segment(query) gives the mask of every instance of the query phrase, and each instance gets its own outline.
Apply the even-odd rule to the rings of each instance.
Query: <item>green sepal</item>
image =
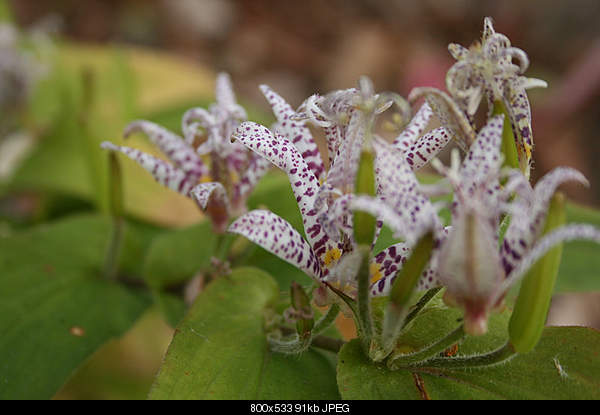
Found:
[[[356,184],[356,194],[363,195],[375,196],[375,184],[374,157],[373,153],[369,151],[362,151]],[[368,213],[359,211],[354,213],[354,233],[355,241],[361,245],[371,245],[374,238],[376,227],[376,218]]]
[[[501,149],[504,156],[504,166],[507,167],[518,169],[520,168],[519,158],[517,149],[517,145],[508,114],[505,106],[503,102],[499,100],[494,101],[493,115],[504,115],[504,121],[502,135],[502,142]]]
[[[527,353],[533,349],[541,337],[544,328],[551,299],[558,273],[562,254],[562,244],[558,244],[533,265],[523,280],[509,325],[510,340],[518,353]],[[565,197],[562,193],[556,192],[551,201],[543,233],[546,234],[566,223]]]

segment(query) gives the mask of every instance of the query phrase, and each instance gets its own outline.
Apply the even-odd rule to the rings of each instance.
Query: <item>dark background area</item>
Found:
[[[600,127],[600,4],[597,0],[553,1],[536,0],[486,1],[451,0],[439,1],[359,0],[302,1],[248,0],[12,0],[17,20],[24,27],[54,13],[61,22],[61,33],[69,40],[104,44],[119,43],[134,44],[173,52],[215,71],[224,70],[231,73],[239,93],[251,102],[267,107],[257,88],[260,83],[269,83],[295,106],[312,93],[354,86],[360,74],[371,76],[378,90],[393,90],[405,95],[415,86],[444,86],[444,75],[453,62],[446,48],[448,43],[456,42],[466,46],[480,38],[484,16],[493,16],[496,30],[509,36],[513,45],[527,51],[531,62],[527,75],[548,81],[549,89],[530,91],[533,113],[536,164],[533,174],[535,179],[558,165],[576,166],[591,180],[591,190],[577,186],[567,187],[568,193],[577,200],[588,205],[600,205],[600,170],[596,168],[600,153],[597,131]]]

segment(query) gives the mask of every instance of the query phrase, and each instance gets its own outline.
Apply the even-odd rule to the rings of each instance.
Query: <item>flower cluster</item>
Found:
[[[285,260],[295,265],[320,282],[324,282],[353,296],[357,287],[356,275],[361,261],[353,235],[353,210],[362,203],[368,203],[365,198],[354,194],[356,178],[362,152],[370,145],[376,152],[376,172],[379,203],[383,197],[400,206],[406,193],[389,178],[394,161],[389,158],[396,151],[409,173],[433,157],[449,140],[449,135],[443,127],[422,135],[432,113],[427,103],[422,107],[402,133],[389,145],[378,138],[368,140],[375,117],[395,102],[388,94],[374,94],[370,80],[363,78],[358,89],[335,91],[324,96],[311,96],[296,112],[278,95],[266,86],[261,87],[279,120],[272,130],[254,123],[244,123],[238,128],[233,137],[280,168],[288,174],[303,220],[306,240],[285,220],[268,211],[252,211],[231,224],[230,231],[241,234]],[[391,247],[372,259],[370,268],[372,283],[397,271],[407,247],[402,244]],[[306,124],[309,120],[325,129],[330,167],[325,169],[314,140]],[[410,216],[419,211],[422,200],[409,200],[408,204],[414,205],[413,211],[400,210]],[[416,181],[405,186],[411,191]],[[383,294],[383,290],[375,290],[373,294]],[[389,147],[394,151],[389,153],[385,147]]]
[[[207,110],[203,108],[192,108],[184,114],[182,122],[184,138],[149,121],[134,121],[126,128],[124,136],[128,137],[135,132],[143,132],[170,159],[171,163],[136,149],[104,142],[101,147],[122,152],[150,172],[157,182],[177,192],[194,199],[202,210],[211,218],[216,232],[222,233],[226,230],[229,220],[245,210],[245,201],[262,176],[266,173],[270,165],[265,159],[258,157],[238,143],[230,143],[231,132],[246,118],[246,111],[237,104],[229,76],[223,73],[218,76],[216,84],[216,102]]]
[[[529,62],[525,52],[512,46],[507,37],[494,31],[490,18],[485,19],[482,40],[467,48],[452,43],[448,49],[457,62],[447,71],[447,93],[433,88],[415,88],[406,100],[391,92],[376,93],[370,79],[361,77],[358,87],[309,96],[296,110],[268,86],[260,86],[277,119],[271,128],[246,120],[245,111],[236,104],[228,76],[221,74],[217,81],[217,103],[208,109],[190,109],[183,117],[183,139],[147,121],[133,122],[125,132],[142,131],[173,161],[173,165],[132,148],[106,143],[102,146],[125,153],[153,174],[156,180],[172,189],[194,198],[212,219],[216,230],[239,234],[305,272],[317,282],[314,299],[323,304],[332,299],[342,300],[354,310],[361,335],[375,337],[369,309],[372,297],[389,296],[394,309],[384,321],[381,344],[362,343],[383,357],[391,352],[390,343],[404,323],[390,320],[405,318],[404,300],[411,291],[445,287],[445,301],[464,310],[464,332],[474,335],[486,333],[489,314],[502,305],[508,289],[555,245],[561,242],[580,238],[600,241],[600,230],[586,225],[567,225],[545,233],[549,204],[559,184],[569,180],[587,183],[581,173],[569,168],[559,168],[544,176],[534,188],[529,182],[533,146],[530,107],[525,90],[546,84],[523,76]],[[271,164],[286,172],[302,217],[304,235],[281,217],[268,210],[255,210],[241,215],[247,195]],[[433,190],[452,194],[450,226],[445,226],[437,212],[445,205],[431,201],[432,188],[421,185],[415,172],[429,162],[443,177]],[[381,114],[394,107],[400,112],[394,118],[406,121],[393,141],[377,136],[376,124]],[[398,242],[376,253],[374,248],[384,225],[392,230]],[[453,140],[459,147],[452,150],[450,168],[442,164],[435,156]],[[479,127],[474,120],[484,96],[488,104],[487,121]],[[326,150],[321,152],[310,128],[322,128]],[[404,275],[403,264],[426,264],[413,267],[413,277]],[[442,127],[427,129],[435,114]],[[400,276],[416,281],[413,286],[402,286]],[[412,108],[423,97],[424,101],[413,115]],[[516,155],[511,162],[510,146]]]

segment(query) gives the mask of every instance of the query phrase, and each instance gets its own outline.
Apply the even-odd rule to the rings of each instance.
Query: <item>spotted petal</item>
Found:
[[[353,111],[350,122],[346,129],[344,138],[340,144],[338,150],[327,175],[327,180],[330,184],[346,193],[353,193],[357,173],[360,161],[360,156],[365,137],[367,123],[366,119],[367,115],[361,111]]]
[[[228,196],[226,191],[222,184],[218,182],[201,183],[195,187],[190,191],[190,195],[196,202],[201,209],[206,212],[211,219],[214,229],[218,233],[224,233],[227,227],[230,215],[230,206]]]
[[[445,127],[453,134],[454,138],[462,149],[466,151],[475,140],[476,134],[468,119],[453,100],[445,93],[435,88],[427,87],[420,87],[412,90],[409,96],[409,101],[413,102],[422,97],[424,97],[437,117],[441,120],[443,126]]]
[[[194,149],[187,144],[181,137],[154,123],[140,120],[130,123],[125,130],[124,135],[128,137],[135,132],[142,132],[147,135],[151,142],[157,145],[161,150],[175,165],[183,170],[192,177],[198,178],[207,173],[207,168],[202,161],[197,155]]]
[[[202,183],[194,187],[190,192],[190,194],[194,199],[202,210],[206,210],[208,206],[211,199],[220,201],[218,202],[227,206],[228,200],[226,191],[222,184],[218,182],[210,182],[208,183]]]
[[[186,141],[190,146],[194,141],[199,127],[203,128],[209,135],[214,134],[213,132],[216,127],[217,122],[214,116],[207,111],[206,109],[198,107],[199,108],[191,108],[185,112],[182,118],[182,130]],[[210,147],[205,150],[199,150],[198,154],[206,154],[210,151]]]
[[[489,120],[479,133],[476,141],[471,147],[462,164],[460,175],[461,186],[465,197],[473,194],[477,188],[489,182],[489,178],[498,178],[503,160],[501,154],[501,149],[503,122],[504,116],[500,115]],[[496,182],[491,185],[495,187]]]
[[[128,147],[115,145],[109,142],[103,142],[101,145],[102,148],[121,152],[139,164],[145,169],[150,172],[157,182],[175,191],[187,196],[192,187],[196,184],[197,180],[196,175],[189,174],[180,169],[173,167],[171,164],[139,150]]]
[[[285,100],[266,85],[262,85],[259,87],[269,102],[278,121],[275,130],[278,134],[282,135],[290,140],[298,150],[318,180],[322,180],[325,173],[325,168],[318,148],[309,129],[305,125],[304,121],[293,120],[292,118],[296,113],[292,108]]]
[[[406,127],[394,141],[392,145],[404,152],[409,148],[416,143],[417,139],[421,136],[427,125],[433,113],[429,104],[424,103]]]
[[[321,279],[322,274],[319,263],[313,251],[309,245],[295,229],[286,221],[280,217],[269,211],[263,210],[254,210],[237,219],[229,228],[230,232],[239,234],[249,239],[263,248],[302,270],[308,275],[316,279]]]
[[[317,220],[318,212],[313,209],[319,188],[318,181],[299,152],[287,138],[275,134],[265,127],[252,122],[243,122],[238,128],[233,136],[251,150],[264,157],[287,173],[301,214],[303,218],[304,226],[308,240],[319,256],[321,251],[316,246],[325,245],[328,239]]]
[[[511,222],[506,232],[501,250],[503,265],[507,276],[521,260],[534,241],[542,232],[549,203],[558,186],[567,181],[578,181],[586,186],[588,182],[580,172],[570,168],[561,167],[553,170],[538,181],[534,189],[530,189],[531,195],[518,198],[513,204]]]
[[[453,58],[459,61],[464,59],[468,56],[469,52],[469,50],[461,45],[456,43],[452,43],[448,45],[448,50]]]
[[[243,172],[240,181],[234,184],[234,196],[231,198],[235,201],[243,201],[255,187],[260,180],[268,171],[272,166],[270,161],[258,155],[254,157],[252,157],[250,164]]]
[[[402,235],[408,238],[418,238],[425,227],[438,227],[437,216],[429,200],[419,191],[419,184],[409,164],[399,152],[390,144],[380,139],[375,139],[373,145],[376,154],[375,161],[375,167],[377,186],[381,198],[392,207],[398,217],[399,222],[403,222],[404,232],[408,232],[414,235]]]
[[[415,144],[406,149],[404,156],[407,162],[413,170],[418,170],[426,164],[438,154],[448,143],[451,139],[451,135],[445,127],[439,127],[429,132],[418,139]]]
[[[504,281],[497,294],[498,299],[515,283],[542,257],[551,249],[559,243],[577,240],[586,240],[593,241],[600,244],[600,229],[590,225],[582,224],[572,224],[558,228],[542,237],[527,253]]]

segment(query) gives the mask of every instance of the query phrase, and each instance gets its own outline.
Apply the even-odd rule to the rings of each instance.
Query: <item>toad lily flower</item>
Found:
[[[229,143],[229,136],[245,115],[245,111],[235,103],[235,98],[228,75],[220,73],[217,79],[216,94],[217,102],[207,111],[201,108],[190,109],[183,117],[183,128],[185,139],[149,121],[135,121],[125,129],[125,138],[136,132],[143,132],[171,160],[172,164],[133,148],[115,145],[109,142],[102,143],[103,148],[122,152],[151,173],[157,182],[188,197],[193,197],[201,209],[207,213],[212,221],[216,232],[223,233],[226,229],[229,219],[238,215],[245,209],[245,201],[251,191],[270,166],[268,162],[249,151],[238,143]],[[206,139],[196,149],[194,146],[200,130],[206,135]]]
[[[378,253],[371,264],[371,287],[370,292],[372,296],[384,296],[388,294],[394,282],[396,274],[411,254],[411,250],[420,237],[432,229],[438,247],[446,237],[449,229],[442,226],[435,207],[423,193],[408,158],[397,147],[378,138],[373,143],[376,155],[375,162],[378,197],[359,195],[352,198],[349,203],[349,209],[368,212],[391,228],[397,238],[402,238],[404,242],[393,245]],[[423,273],[417,285],[417,289],[426,290],[439,285],[434,265],[435,256]]]
[[[591,240],[600,243],[600,229],[584,224],[572,224],[559,227],[545,235],[541,235],[546,220],[550,201],[558,186],[567,181],[576,181],[588,186],[586,178],[579,172],[571,168],[560,167],[553,170],[540,179],[533,190],[530,186],[523,186],[519,192],[519,199],[509,206],[508,211],[511,215],[511,222],[506,232],[501,251],[502,261],[505,277],[500,292],[507,289],[524,275],[532,265],[556,244],[574,240]]]
[[[457,61],[449,70],[446,77],[446,85],[451,96],[434,88],[416,88],[410,93],[409,100],[425,97],[441,120],[455,136],[460,146],[466,151],[476,137],[474,117],[483,97],[487,97],[489,113],[488,117],[495,113],[506,113],[511,124],[521,171],[528,177],[532,159],[533,137],[532,137],[530,105],[526,93],[527,89],[547,86],[546,81],[522,76],[529,66],[529,59],[524,51],[511,46],[511,42],[505,35],[495,32],[490,18],[485,18],[482,41],[474,44],[469,49],[457,44],[450,44],[448,50]],[[515,59],[518,64],[512,63]]]
[[[477,110],[483,95],[487,97],[490,115],[497,102],[501,102],[506,110],[512,126],[522,171],[527,175],[531,163],[533,142],[531,124],[531,113],[530,106],[526,93],[527,89],[547,86],[546,82],[541,80],[522,76],[529,66],[529,60],[526,53],[522,50],[511,46],[511,42],[505,35],[495,32],[490,17],[484,19],[484,29],[481,43],[476,43],[468,49],[458,44],[449,44],[449,50],[452,56],[458,61],[447,73],[446,81],[448,90],[466,115],[471,119]]]
[[[538,240],[543,227],[549,201],[558,185],[567,180],[575,180],[585,183],[583,176],[572,169],[559,168],[541,179],[535,190],[530,187],[527,178],[517,170],[512,170],[503,189],[500,185],[502,161],[500,148],[503,125],[501,115],[491,119],[483,129],[459,168],[457,161],[457,152],[453,156],[453,166],[448,170],[435,161],[434,166],[447,176],[455,191],[452,227],[440,250],[436,268],[441,284],[447,288],[445,298],[449,303],[463,308],[465,312],[465,332],[475,335],[484,334],[487,330],[487,319],[490,312],[500,306],[507,291],[526,271],[554,245],[563,241],[575,239],[590,239],[600,241],[600,231],[587,225],[572,225],[559,228]],[[500,216],[508,212],[513,216],[500,249],[498,244]],[[517,200],[509,205],[511,197],[516,192]]]
[[[320,220],[330,236],[337,232],[336,226],[349,236],[352,232],[352,225],[348,219],[349,206],[348,202],[352,197],[361,151],[371,146],[369,138],[372,117],[382,112],[394,102],[400,110],[400,118],[411,120],[394,141],[392,146],[399,150],[398,157],[404,157],[413,170],[419,169],[437,154],[448,142],[451,136],[447,128],[441,127],[422,135],[432,115],[432,110],[428,104],[424,104],[414,117],[410,119],[410,108],[405,100],[395,94],[385,93],[374,96],[372,85],[367,78],[362,78],[359,89],[351,89],[333,92],[321,97],[315,95],[309,98],[300,108],[297,117],[309,120],[315,124],[324,128],[328,146],[330,165],[326,180],[317,199],[317,205],[321,206],[325,199],[322,194],[330,193],[339,198],[334,201],[331,197],[328,201],[334,214],[329,215],[330,220],[338,218],[337,223],[323,221],[323,215]],[[363,110],[370,108],[376,108],[371,112]],[[378,230],[382,227],[379,221]]]
[[[286,222],[267,211],[255,211],[238,220],[231,226],[230,231],[244,235],[266,249],[298,267],[319,281],[324,281],[353,295],[356,288],[355,277],[361,261],[353,235],[353,219],[350,207],[361,153],[370,131],[373,118],[391,105],[394,100],[383,94],[374,95],[371,83],[363,77],[358,89],[335,91],[323,97],[313,96],[305,102],[297,113],[278,95],[265,85],[261,87],[278,120],[272,131],[257,124],[245,123],[240,126],[234,137],[287,172],[304,220],[304,227],[307,237],[307,242]],[[411,121],[408,127],[396,139],[394,145],[410,172],[412,167],[419,167],[436,154],[449,139],[445,129],[437,129],[421,139],[421,135],[432,112],[426,104]],[[397,245],[377,256],[371,264],[372,278],[374,282],[393,273],[409,248]],[[305,124],[308,119],[325,128],[329,149],[330,169],[326,172],[314,140]],[[372,295],[383,295],[384,289],[372,291]]]
[[[360,90],[339,91],[326,99],[335,107],[329,114],[324,114],[320,120],[333,130],[337,129],[337,140],[329,140],[336,153],[329,171],[325,171],[322,160],[309,130],[305,125],[306,117],[298,116],[281,97],[264,85],[262,89],[273,108],[278,120],[274,128],[279,134],[255,123],[247,122],[238,127],[234,137],[253,151],[266,158],[287,173],[303,219],[306,240],[287,222],[269,211],[259,210],[248,213],[233,223],[229,230],[244,236],[299,268],[319,282],[325,282],[351,295],[355,295],[356,285],[355,277],[360,266],[361,256],[352,237],[352,218],[345,206],[349,198],[338,197],[335,205],[330,205],[329,195],[351,196],[365,137],[370,128],[369,119],[392,104],[373,94],[368,81],[363,81]],[[347,111],[348,125],[334,124],[331,118],[340,116],[332,111]],[[346,231],[341,234],[334,225],[330,231],[322,225],[344,223]]]

